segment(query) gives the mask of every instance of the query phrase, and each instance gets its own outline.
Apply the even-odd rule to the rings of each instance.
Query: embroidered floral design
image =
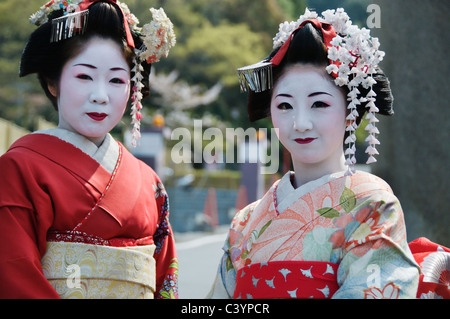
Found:
[[[169,199],[164,187],[160,181],[153,185],[153,189],[155,193],[155,197],[159,210],[160,210],[158,222],[157,229],[154,235],[154,240],[156,247],[155,254],[160,252],[167,237],[171,234],[170,230],[169,213]]]
[[[332,242],[334,248],[342,248],[349,250],[357,246],[370,241],[373,237],[378,236],[379,232],[384,229],[384,225],[380,221],[380,214],[379,209],[384,202],[375,202],[361,208],[356,214],[348,213],[342,215],[333,221],[338,230],[330,236],[330,242]],[[374,245],[365,249],[367,250],[371,248],[375,249],[378,248]]]
[[[166,193],[165,189],[161,182],[157,182],[156,184],[153,184],[153,189],[155,193],[155,199],[159,198],[157,197],[162,197],[167,194]]]
[[[242,210],[241,211],[239,215],[239,218],[235,218],[233,222],[238,222],[240,226],[245,227],[249,220],[251,215],[252,208],[251,207],[250,205],[248,206]]]
[[[164,280],[163,283],[162,287],[159,293],[158,299],[177,299],[178,297],[178,262],[177,258],[173,258],[169,267],[169,272],[172,274],[168,274]]]
[[[279,213],[275,210],[276,194],[273,186],[259,202],[251,208],[251,218],[247,221],[247,215],[240,211],[233,221],[225,247],[226,256],[218,270],[228,292],[238,288],[236,282],[241,275],[248,278],[248,287],[253,288],[252,276],[259,280],[257,286],[258,294],[248,293],[254,297],[266,298],[268,293],[274,292],[281,293],[279,283],[272,273],[262,277],[248,271],[249,267],[266,268],[267,262],[281,262],[280,267],[276,270],[287,268],[286,263],[297,261],[331,262],[339,265],[339,286],[336,291],[338,298],[380,298],[396,298],[415,297],[417,292],[416,278],[418,273],[411,257],[408,256],[404,230],[401,207],[387,184],[375,176],[362,172],[358,172],[351,176],[344,176],[324,184],[298,199],[286,209]],[[367,265],[378,265],[382,270],[375,288],[368,289],[368,284],[372,279],[374,272],[368,272]],[[282,293],[292,292],[292,296],[300,297],[304,290],[300,289],[293,293],[298,286],[283,288]],[[304,278],[308,278],[311,266],[294,268]],[[323,283],[317,291],[321,296],[332,296],[332,288],[328,293]],[[287,276],[286,284],[290,284],[292,273]],[[271,221],[260,237],[260,232],[269,221]],[[325,275],[330,270],[324,269],[319,275]],[[244,299],[246,292],[236,295]],[[281,282],[286,283],[281,274]],[[261,287],[267,288],[263,293]],[[338,274],[336,268],[334,274]]]
[[[365,299],[398,299],[399,297],[400,292],[400,288],[393,283],[392,282],[387,284],[381,289],[374,287],[369,288],[364,291],[364,295]]]
[[[231,251],[232,260],[236,260],[239,258],[245,261],[245,265],[248,265],[252,262],[248,255],[252,248],[253,242],[257,241],[260,236],[262,235],[272,222],[270,219],[260,230],[256,229],[253,230],[248,237],[244,237],[239,235],[234,239],[239,239],[237,243],[235,240],[234,244],[238,244],[240,248],[236,248],[232,246]]]

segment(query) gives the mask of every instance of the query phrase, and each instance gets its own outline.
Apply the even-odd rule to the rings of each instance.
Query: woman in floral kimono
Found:
[[[290,153],[294,171],[286,173],[280,180],[276,181],[263,197],[238,212],[232,222],[215,282],[209,295],[214,298],[415,298],[418,290],[420,268],[413,256],[407,243],[404,219],[400,203],[386,182],[370,173],[355,170],[355,130],[366,112],[368,136],[366,140],[370,163],[375,161],[377,140],[376,113],[392,115],[392,99],[388,81],[378,65],[385,54],[378,50],[378,39],[370,37],[369,30],[356,28],[342,9],[325,11],[322,18],[308,10],[295,22],[280,24],[280,31],[274,39],[274,51],[262,62],[238,70],[243,91],[249,89],[248,117],[253,121],[270,115],[280,141]]]
[[[122,119],[131,92],[135,139],[139,136],[140,100],[148,89],[149,62],[155,62],[173,43],[160,35],[164,32],[172,38],[171,24],[162,10],[152,10],[155,23],[140,34],[135,18],[124,4],[114,1],[51,1],[32,17],[33,22],[40,26],[32,35],[23,53],[20,76],[37,72],[43,88],[59,113],[58,128],[35,132],[16,141],[0,159],[0,296],[6,298],[176,298],[178,266],[172,231],[169,223],[168,198],[160,179],[152,169],[137,159],[110,135],[109,131]],[[153,47],[149,42],[159,41],[158,47]]]

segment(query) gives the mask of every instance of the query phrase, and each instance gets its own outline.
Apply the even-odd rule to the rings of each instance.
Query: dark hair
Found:
[[[296,31],[292,39],[288,49],[283,59],[279,65],[272,67],[274,84],[282,74],[293,64],[300,63],[326,67],[329,63],[327,48],[324,43],[322,32],[316,28],[312,23],[308,23]],[[373,85],[373,89],[377,95],[375,104],[379,109],[379,113],[385,115],[393,115],[393,110],[392,105],[393,99],[388,78],[387,78],[379,67],[373,76],[377,83]],[[250,121],[255,121],[262,118],[270,116],[270,105],[272,90],[268,90],[260,93],[249,91],[248,100],[248,113]],[[357,121],[358,125],[366,111],[366,103],[361,103],[357,108],[359,115]],[[278,52],[279,48],[275,48],[265,60],[269,60]],[[361,93],[363,97],[369,90],[361,86],[357,88]],[[345,85],[342,89],[345,93],[345,97],[348,93],[348,89]],[[331,74],[329,78],[333,79]]]
[[[82,35],[77,35],[68,39],[55,42],[50,42],[52,24],[52,20],[63,15],[63,11],[59,10],[52,13],[48,21],[33,32],[30,37],[23,51],[19,71],[19,76],[25,76],[36,72],[41,85],[46,95],[50,100],[57,110],[57,99],[50,92],[48,88],[48,84],[58,85],[63,66],[70,59],[80,53],[86,43],[92,38],[97,36],[106,39],[110,39],[116,42],[123,50],[123,54],[131,69],[134,56],[134,50],[127,45],[123,16],[119,7],[115,4],[104,2],[96,2],[88,8],[89,14],[85,31]],[[141,63],[145,70],[141,73],[144,77],[142,81],[144,86],[142,93],[144,97],[149,96],[149,84],[148,80],[150,72],[151,65],[144,62]],[[135,45],[138,49],[143,44],[143,40],[136,34],[131,31]]]

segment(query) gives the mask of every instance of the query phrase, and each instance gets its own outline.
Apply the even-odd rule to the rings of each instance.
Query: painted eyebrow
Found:
[[[79,63],[81,64],[76,64],[73,66],[82,66],[92,69],[96,69],[98,68],[94,66],[89,64]],[[126,71],[127,73],[127,70],[121,67],[114,67],[109,69],[112,71]]]
[[[309,94],[308,97],[313,97],[319,95],[325,94],[326,95],[332,96],[332,94],[325,92],[316,92]]]
[[[287,97],[292,98],[292,95],[288,94],[280,93],[281,94],[277,94],[276,97]]]
[[[325,92],[314,92],[310,94],[309,93],[308,97],[313,97],[319,95],[325,94],[326,95],[332,96],[332,94]],[[283,93],[279,93],[281,94],[276,95],[276,97],[287,97],[292,98],[292,95]]]

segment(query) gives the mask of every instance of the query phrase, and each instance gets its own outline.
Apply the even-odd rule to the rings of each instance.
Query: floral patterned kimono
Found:
[[[358,171],[351,176],[345,176],[343,172],[325,176],[294,189],[291,180],[293,173],[289,172],[273,185],[263,198],[241,210],[234,218],[224,248],[224,252],[210,297],[217,298],[416,298],[420,268],[413,258],[406,239],[406,231],[401,206],[388,184],[372,174]]]
[[[134,157],[108,134],[100,148],[80,135],[61,129],[53,129],[28,135],[16,141],[0,159],[0,298],[176,298],[178,269],[174,241],[168,218],[168,197],[156,173],[149,167]]]

